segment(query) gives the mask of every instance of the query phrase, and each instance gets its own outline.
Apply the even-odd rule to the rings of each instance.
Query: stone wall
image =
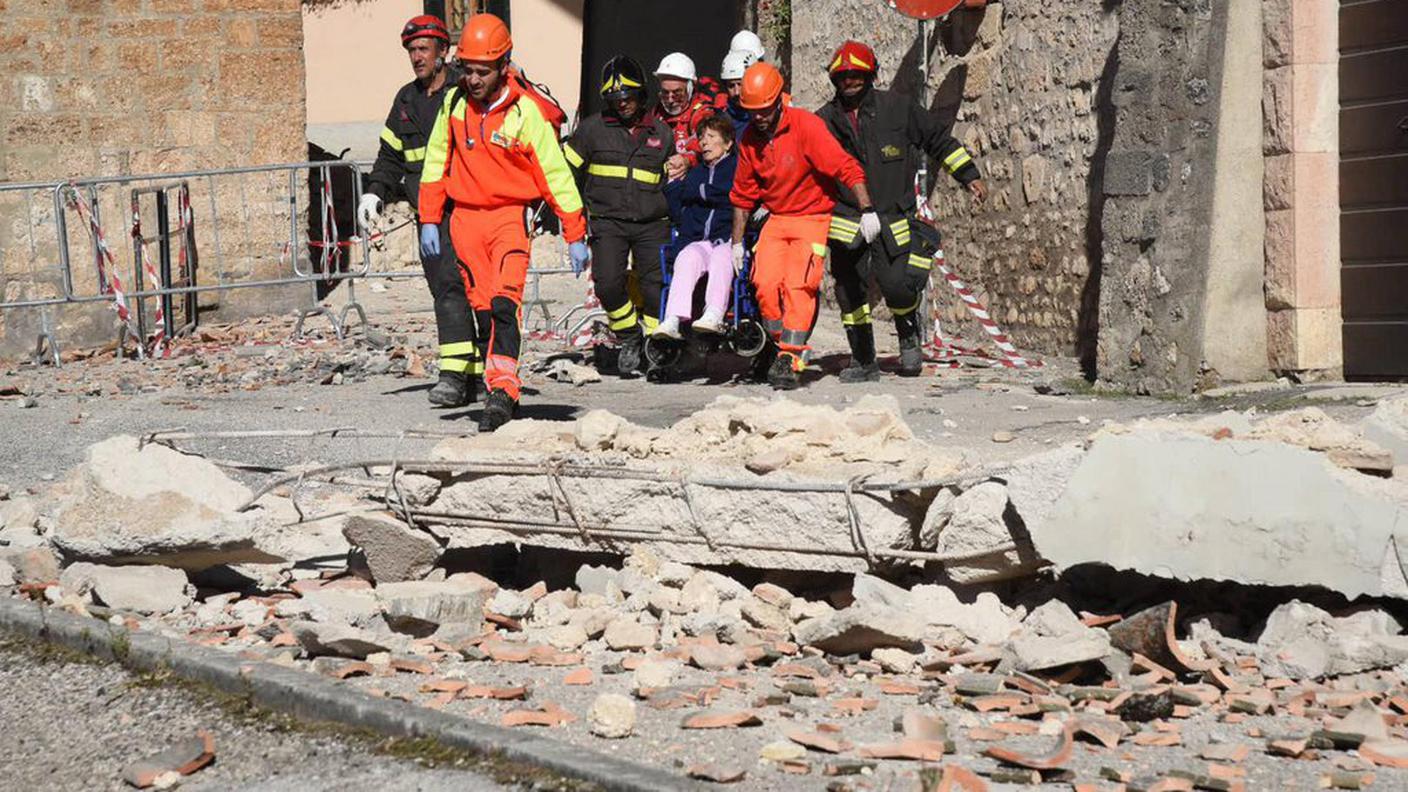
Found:
[[[1100,288],[1098,372],[1102,380],[1139,392],[1185,392],[1192,388],[1202,364],[1203,329],[1200,312],[1205,292],[1217,153],[1217,126],[1225,3],[1215,11],[1208,0],[1169,3],[1162,0],[1126,0],[1120,10],[1118,65],[1111,97],[1117,113],[1112,144],[1104,165],[1103,247],[1105,256]]]
[[[939,216],[948,260],[985,302],[1019,347],[1051,355],[1093,354],[1095,306],[1091,272],[1100,257],[1098,168],[1109,140],[1109,119],[1100,116],[1100,88],[1107,82],[1118,28],[1111,2],[1044,3],[1033,0],[1010,0],[955,12],[947,22],[929,26],[930,67],[926,79],[932,112],[956,122],[955,134],[976,156],[992,193],[987,207],[975,208],[969,196],[945,175],[935,178],[930,201]],[[802,107],[816,108],[832,93],[824,68],[834,47],[854,36],[876,48],[881,64],[881,83],[914,92],[920,78],[916,23],[879,3],[809,0],[792,4],[792,91]],[[973,341],[980,334],[958,301],[942,286],[944,323]]]
[[[71,0],[60,8],[44,0],[0,0],[5,20],[0,45],[0,182],[53,182],[72,178],[148,173],[300,161],[307,159],[301,14],[298,0]],[[281,248],[289,238],[288,179],[263,176],[192,183],[202,282],[273,276],[288,269]],[[0,292],[7,301],[60,295],[52,189],[0,193]],[[88,305],[54,310],[62,344],[83,344],[111,340],[114,319],[110,308]],[[104,228],[127,281],[131,281],[132,251],[125,222],[130,211],[130,186],[103,187],[98,197]],[[306,286],[294,294],[257,290],[202,296],[202,306],[231,315],[277,307],[308,293]],[[0,315],[0,355],[10,356],[33,344],[39,311],[13,308]],[[75,292],[96,294],[91,248],[84,227],[70,214],[70,250],[75,262]],[[221,211],[218,248],[211,212]]]

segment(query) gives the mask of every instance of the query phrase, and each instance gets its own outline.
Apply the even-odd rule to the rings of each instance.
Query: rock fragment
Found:
[[[624,695],[607,693],[598,695],[593,702],[588,717],[591,733],[599,737],[610,739],[619,739],[631,736],[636,722],[636,704]]]
[[[131,786],[141,789],[152,787],[157,783],[158,778],[168,773],[183,775],[193,774],[213,761],[216,755],[213,736],[207,731],[199,730],[194,737],[184,740],[149,758],[130,765],[123,770],[122,779]]]
[[[1015,510],[1010,507],[1006,484],[994,481],[981,483],[963,492],[947,504],[948,515],[938,536],[936,551],[944,555],[965,556],[962,560],[945,562],[943,568],[946,575],[956,583],[964,584],[996,581],[1025,576],[1035,570],[1040,561],[1028,543],[1026,532]],[[983,550],[993,550],[988,554],[983,554]]]
[[[281,560],[257,548],[254,540],[259,515],[233,512],[253,494],[209,461],[157,444],[140,445],[136,437],[115,436],[88,447],[84,463],[76,467],[59,486],[52,543],[67,559],[111,563],[159,563],[194,571],[221,564],[269,563]]]
[[[794,626],[793,635],[796,641],[835,655],[866,653],[882,647],[892,647],[919,652],[925,632],[925,624],[911,612],[874,606],[853,605],[824,617],[806,620]]]
[[[13,571],[15,581],[24,584],[45,583],[57,581],[60,577],[58,560],[52,551],[45,547],[33,547],[31,548],[0,548],[0,561],[4,561]]]
[[[419,636],[428,635],[443,625],[454,625],[463,629],[476,630],[483,624],[483,613],[486,594],[481,587],[447,581],[409,581],[380,584],[375,591],[388,624],[398,631]]]
[[[343,526],[343,533],[348,542],[362,550],[373,578],[378,584],[417,580],[425,576],[443,554],[439,543],[426,533],[414,529],[388,514],[378,513],[367,513],[350,516]]]
[[[629,618],[622,617],[614,620],[605,628],[604,639],[609,648],[616,651],[642,650],[654,647],[658,638],[655,628],[638,622]]]
[[[392,645],[387,639],[365,629],[337,624],[323,624],[307,621],[295,621],[289,625],[289,629],[299,643],[309,655],[332,655],[364,660],[368,655],[392,650]]]
[[[93,585],[93,594],[95,601],[115,609],[150,614],[165,613],[185,607],[192,601],[186,590],[188,582],[183,570],[172,568],[151,566],[147,567],[124,567],[108,568],[94,572]]]
[[[1363,610],[1345,617],[1337,618],[1315,606],[1294,600],[1280,606],[1269,616],[1257,643],[1260,668],[1265,676],[1309,679],[1355,673],[1372,669],[1391,667],[1408,660],[1408,636],[1400,635],[1402,628],[1392,616],[1380,610]]]

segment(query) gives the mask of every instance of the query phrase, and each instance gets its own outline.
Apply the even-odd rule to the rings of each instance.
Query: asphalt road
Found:
[[[213,733],[217,757],[213,764],[184,779],[183,790],[243,790],[265,792],[324,790],[376,790],[380,792],[448,791],[485,792],[492,790],[559,788],[552,778],[518,778],[512,768],[482,764],[470,757],[409,755],[410,746],[394,749],[386,741],[315,725],[297,725],[282,716],[252,711],[205,692],[148,676],[137,677],[116,665],[84,661],[21,645],[0,633],[0,767],[4,768],[3,788],[19,790],[131,790],[121,779],[123,768],[203,729]]]

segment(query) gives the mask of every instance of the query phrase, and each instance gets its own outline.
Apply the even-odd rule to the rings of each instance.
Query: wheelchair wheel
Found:
[[[661,337],[649,336],[646,341],[644,349],[646,359],[651,369],[655,369],[672,367],[678,363],[682,355],[683,349],[681,342],[671,339]]]
[[[735,352],[743,357],[754,357],[762,351],[767,343],[768,337],[761,324],[752,319],[745,319],[740,321],[729,335],[729,340]]]

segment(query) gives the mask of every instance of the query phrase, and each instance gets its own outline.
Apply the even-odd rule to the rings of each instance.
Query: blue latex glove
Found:
[[[591,257],[589,248],[584,241],[578,241],[570,244],[568,248],[569,257],[572,269],[575,275],[579,277],[585,269],[590,261]]]
[[[421,226],[420,237],[420,248],[422,257],[427,258],[437,257],[441,254],[440,243],[440,230],[438,225],[430,224],[425,224]]]

